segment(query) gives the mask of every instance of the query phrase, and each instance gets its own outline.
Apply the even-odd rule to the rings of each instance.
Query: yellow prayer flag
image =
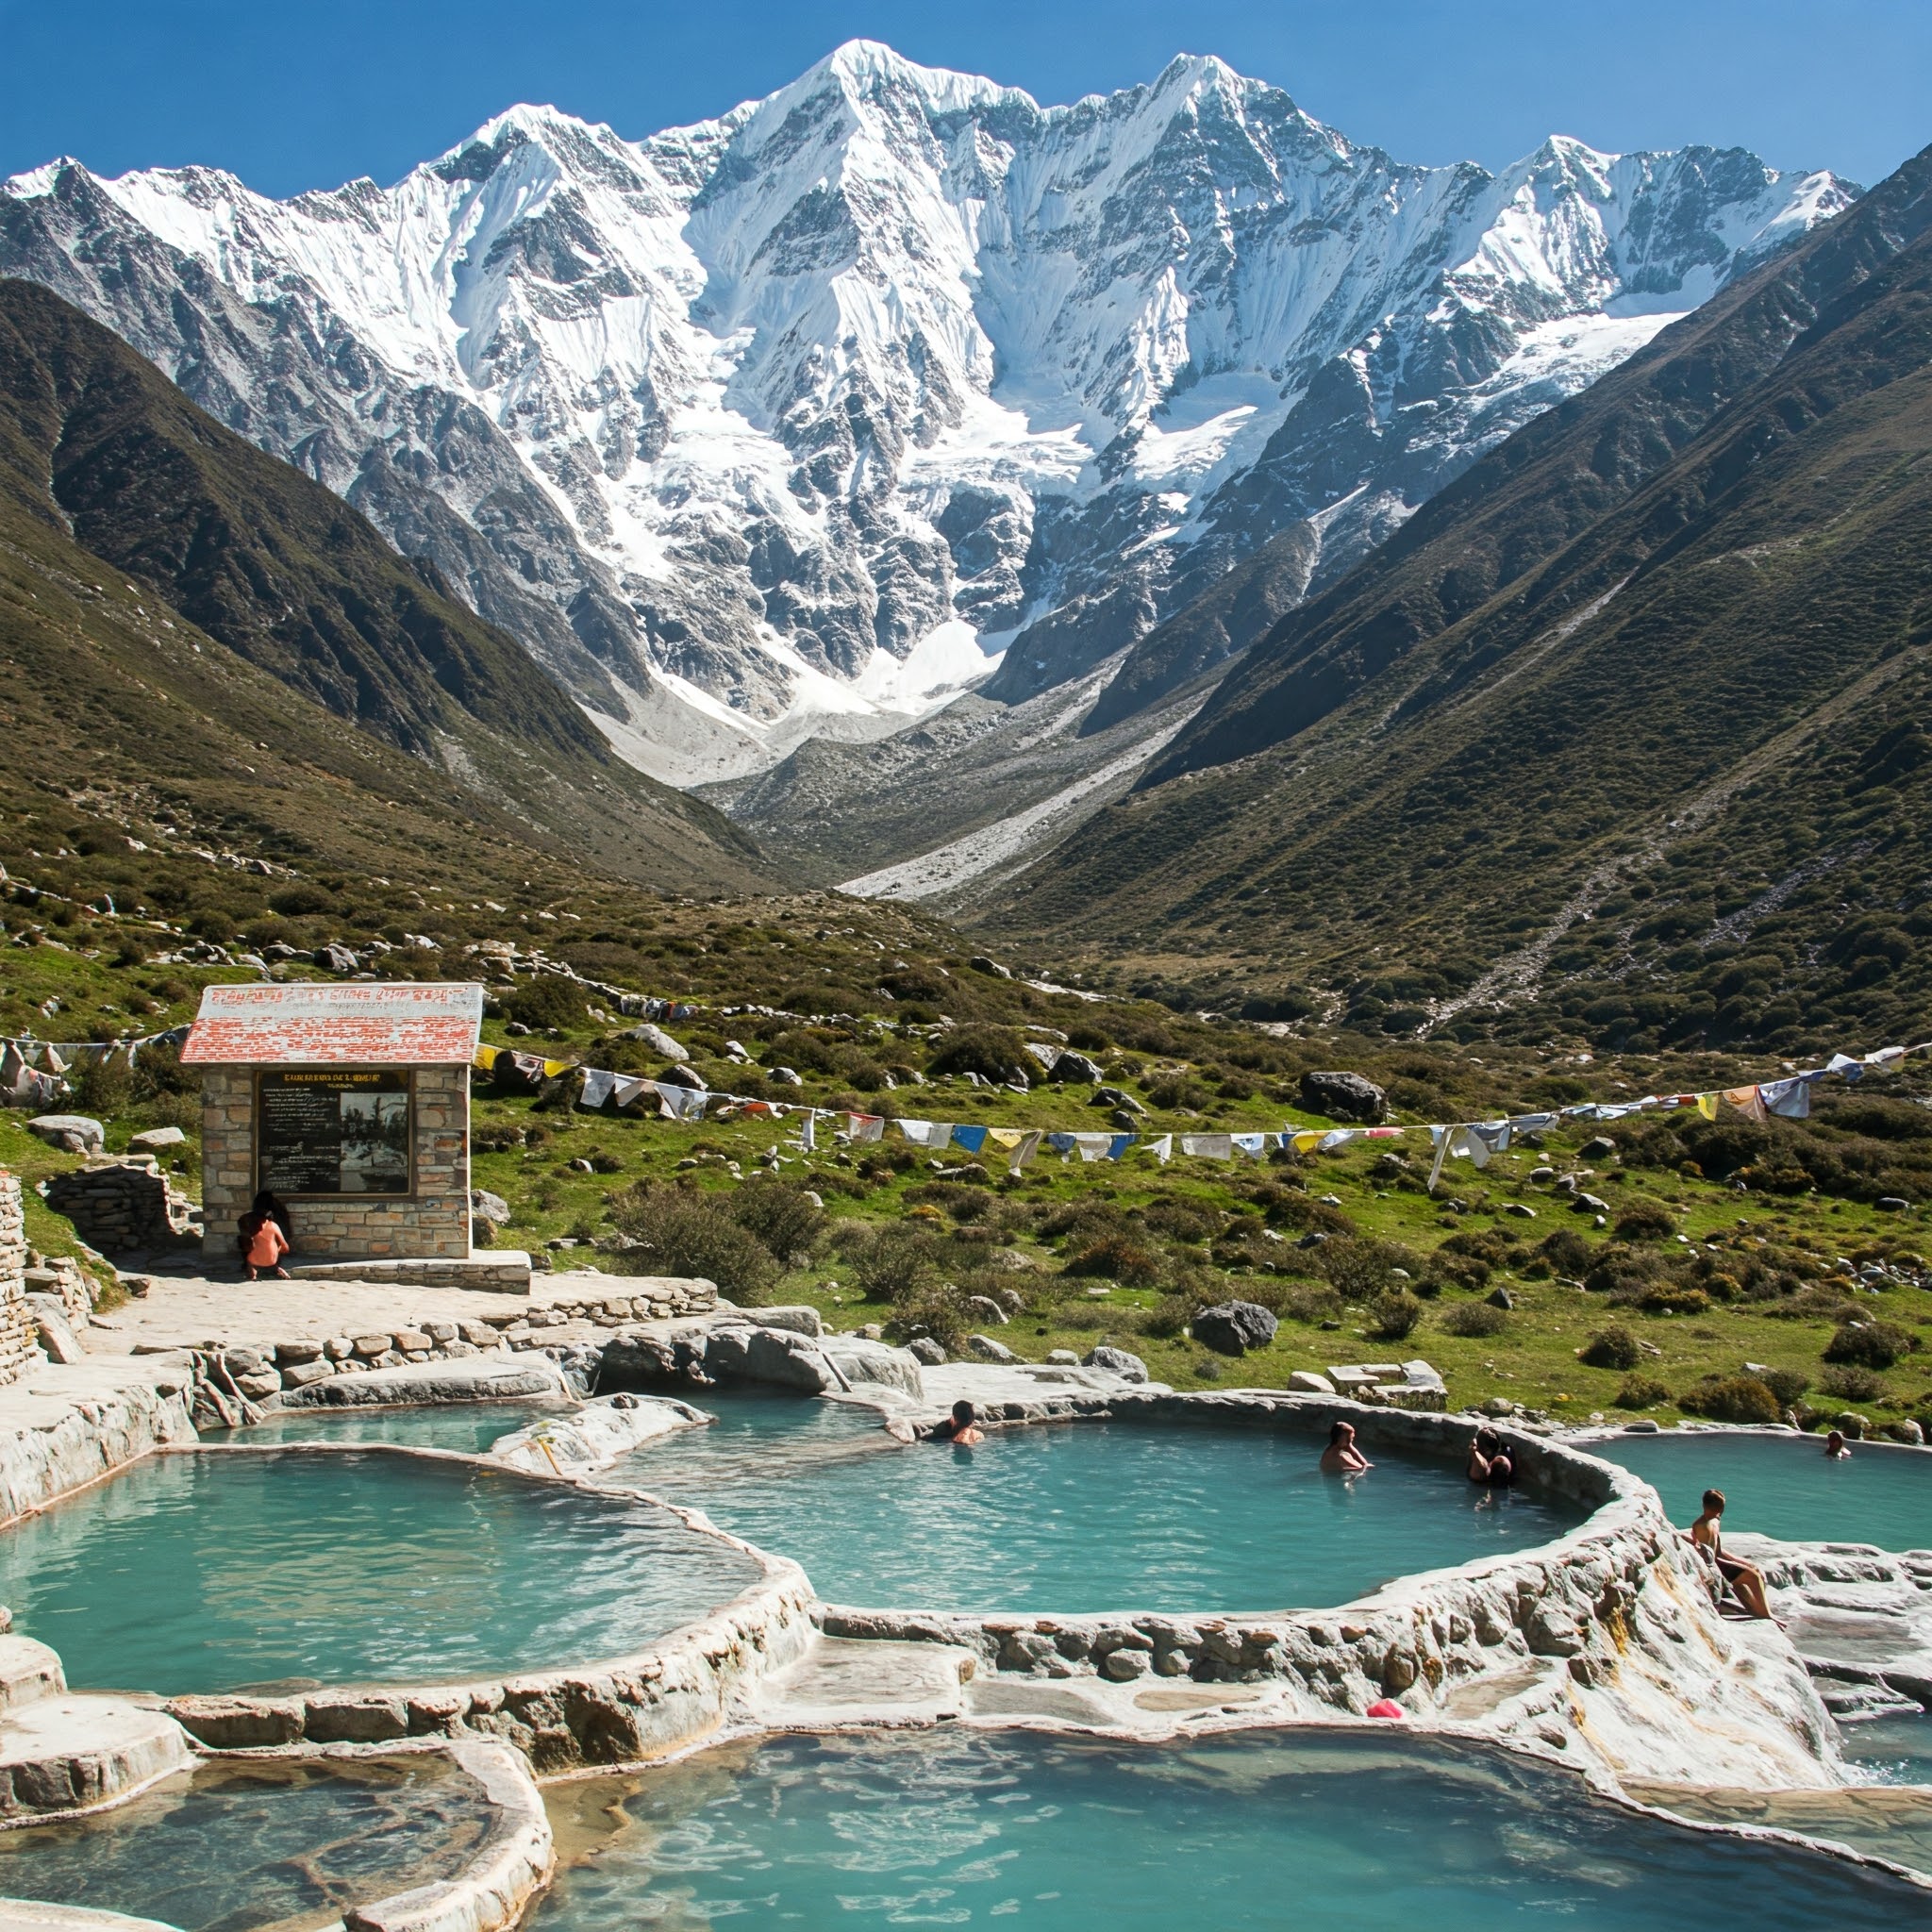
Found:
[[[1707,1092],[1700,1092],[1694,1096],[1699,1113],[1707,1120],[1716,1120],[1721,1094],[1715,1091]]]
[[[542,1064],[542,1071],[545,1078],[556,1078],[572,1070],[575,1063],[561,1060],[546,1059]]]

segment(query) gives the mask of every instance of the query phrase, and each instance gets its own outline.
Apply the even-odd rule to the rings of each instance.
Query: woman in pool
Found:
[[[1507,1487],[1513,1484],[1514,1472],[1513,1459],[1493,1428],[1484,1426],[1478,1430],[1471,1444],[1466,1468],[1467,1478],[1473,1483],[1490,1487]]]
[[[971,1400],[961,1399],[955,1403],[948,1418],[923,1430],[902,1419],[894,1418],[886,1423],[887,1431],[900,1441],[908,1443],[921,1441],[970,1447],[984,1442],[984,1435],[977,1425],[976,1409]]]
[[[1724,1555],[1720,1521],[1726,1506],[1724,1491],[1712,1488],[1703,1493],[1703,1511],[1688,1532],[1693,1544],[1711,1553],[1723,1576],[1745,1609],[1757,1620],[1774,1621],[1766,1597],[1763,1574],[1752,1564]]]
[[[1373,1466],[1355,1444],[1356,1431],[1350,1424],[1337,1421],[1331,1427],[1329,1441],[1320,1459],[1320,1468],[1324,1474],[1346,1474],[1366,1471]]]
[[[1841,1459],[1848,1458],[1851,1453],[1844,1435],[1840,1430],[1834,1429],[1828,1433],[1825,1442],[1825,1455],[1827,1459]]]

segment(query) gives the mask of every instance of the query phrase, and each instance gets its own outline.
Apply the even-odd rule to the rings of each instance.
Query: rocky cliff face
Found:
[[[1318,587],[1511,429],[1624,358],[1736,274],[1845,206],[1855,192],[1828,175],[1781,175],[1739,150],[1608,157],[1559,139],[1505,173],[1405,166],[1311,120],[1286,94],[1208,59],[1178,58],[1151,85],[1062,108],[853,42],[768,100],[636,143],[548,108],[516,108],[387,191],[366,180],[278,204],[211,170],[152,171],[108,181],[59,160],[0,189],[0,272],[42,280],[122,333],[222,420],[329,484],[493,619],[517,631],[645,769],[688,781],[757,769],[812,734],[870,737],[991,673],[988,694],[1017,699],[1090,673],[1280,532],[1305,525]]]

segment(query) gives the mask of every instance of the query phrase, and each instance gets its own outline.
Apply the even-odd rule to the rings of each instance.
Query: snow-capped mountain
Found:
[[[1740,150],[1607,156],[1559,138],[1507,172],[1405,166],[1309,119],[1287,94],[1208,58],[1178,58],[1151,85],[1062,108],[855,42],[769,99],[637,142],[548,108],[516,108],[387,191],[366,180],[277,203],[206,168],[101,177],[58,160],[0,188],[0,272],[41,279],[123,334],[221,419],[340,491],[552,666],[637,763],[685,782],[758,768],[815,731],[854,737],[890,728],[991,672],[987,694],[1016,699],[1089,673],[1274,534],[1307,521],[1317,579],[1353,559],[1483,450],[1638,347],[1739,272],[1844,207],[1857,192],[1827,174],[1780,175]]]

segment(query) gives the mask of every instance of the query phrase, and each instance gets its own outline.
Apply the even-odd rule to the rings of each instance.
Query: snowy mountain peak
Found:
[[[640,763],[680,780],[755,767],[813,731],[874,732],[978,679],[1009,697],[1085,675],[1274,535],[1306,525],[1315,582],[1341,569],[1501,436],[1584,385],[1749,264],[1844,207],[1855,192],[1827,175],[1782,175],[1735,149],[1608,156],[1560,136],[1504,173],[1404,165],[1312,120],[1284,92],[1208,56],[1178,55],[1147,85],[1054,108],[984,78],[916,65],[878,42],[850,41],[773,95],[636,142],[551,107],[515,106],[387,190],[366,181],[275,203],[213,169],[151,171],[105,181],[60,162],[6,183],[0,271],[41,278],[120,330],[225,420],[336,487],[543,656]]]

